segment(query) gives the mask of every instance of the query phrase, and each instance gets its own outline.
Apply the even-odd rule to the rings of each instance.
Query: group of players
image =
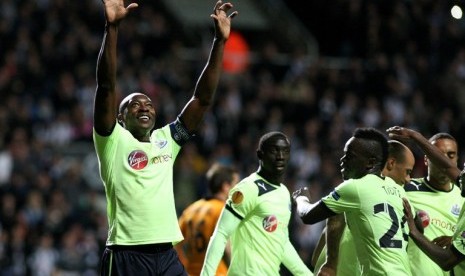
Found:
[[[314,275],[384,275],[389,272],[395,275],[465,275],[465,263],[459,263],[464,258],[461,234],[465,229],[456,231],[459,216],[464,200],[457,184],[461,171],[457,168],[458,150],[456,139],[446,133],[438,133],[428,140],[421,134],[413,130],[396,126],[387,130],[391,140],[386,140],[383,134],[374,129],[366,128],[357,129],[347,143],[341,160],[342,174],[345,181],[330,194],[314,204],[309,203],[308,197],[301,196],[306,189],[297,190],[293,196],[297,204],[297,210],[304,223],[315,223],[328,217],[327,226],[313,255],[311,263]],[[287,204],[278,205],[278,199],[271,208],[268,204],[272,189],[267,189],[270,193],[266,199],[261,182],[257,182],[257,176],[269,186],[276,188],[279,184],[260,170],[268,165],[259,152],[268,150],[262,145],[268,134],[260,140],[257,154],[260,164],[258,171],[234,186],[238,171],[216,164],[208,174],[209,184],[213,191],[218,191],[218,180],[223,178],[222,191],[216,194],[216,199],[202,199],[187,208],[179,220],[185,239],[177,248],[189,275],[226,275],[229,263],[231,275],[278,275],[281,263],[294,275],[311,275],[293,249],[288,247],[283,252],[278,249],[288,246],[289,238],[273,239],[262,220],[267,221],[268,217],[278,213],[277,208],[286,209]],[[415,157],[411,150],[402,141],[410,141],[419,146],[425,154],[424,161],[429,173],[425,177],[410,179],[415,164]],[[416,222],[405,224],[402,198],[407,198],[418,216]],[[238,192],[242,197],[254,202],[252,207],[243,207],[236,201]],[[233,252],[223,250],[228,239],[233,245]],[[207,252],[207,245],[210,235],[212,240]],[[281,199],[285,195],[272,191]],[[282,254],[280,258],[273,258],[273,254]],[[437,253],[431,252],[428,246],[436,249]],[[229,170],[229,177],[224,176],[225,170]],[[232,215],[236,214],[236,225]],[[407,216],[413,219],[411,211]],[[276,166],[274,174],[279,174]],[[214,182],[215,170],[218,174]],[[426,242],[420,243],[423,236]],[[419,234],[416,229],[420,230],[424,235]],[[230,195],[225,203],[226,194]],[[215,223],[221,213],[221,219]]]
[[[107,200],[108,236],[101,262],[101,275],[279,275],[282,264],[294,275],[347,275],[446,275],[445,270],[453,269],[455,275],[465,275],[460,264],[465,255],[465,219],[461,213],[463,201],[458,183],[462,175],[457,166],[457,143],[451,135],[441,133],[432,137],[429,141],[416,131],[396,126],[387,130],[389,141],[384,133],[374,128],[357,128],[345,145],[341,163],[342,182],[333,192],[317,201],[310,199],[308,190],[303,188],[290,193],[284,182],[291,151],[291,142],[285,134],[279,131],[266,132],[260,139],[257,147],[258,169],[240,181],[238,171],[217,164],[207,173],[211,195],[187,208],[178,222],[173,193],[173,166],[182,146],[196,134],[205,115],[214,103],[214,99],[221,72],[224,48],[230,33],[232,20],[238,13],[229,2],[217,1],[211,15],[214,25],[214,37],[208,60],[194,88],[193,94],[175,120],[155,130],[156,111],[152,100],[142,92],[131,93],[118,104],[116,84],[117,68],[117,42],[120,22],[139,4],[125,5],[124,0],[103,0],[106,23],[103,41],[97,62],[97,85],[94,104],[94,143]],[[306,225],[327,219],[327,226],[312,259],[313,272],[305,264],[289,240],[288,224],[294,210]],[[413,140],[424,152],[429,174],[423,178],[409,179],[414,165],[414,157],[410,149],[397,140]]]

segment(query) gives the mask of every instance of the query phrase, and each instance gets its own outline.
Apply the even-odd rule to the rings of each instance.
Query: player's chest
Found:
[[[171,166],[173,164],[175,157],[170,149],[167,142],[163,143],[156,143],[138,144],[130,145],[123,147],[119,149],[117,157],[121,159],[125,165],[124,164],[124,168],[129,171],[136,171],[153,170],[160,169]]]
[[[276,219],[287,224],[290,218],[291,214],[291,202],[289,198],[286,193],[279,193],[279,191],[274,191],[275,194],[272,193],[263,195],[258,198],[256,205],[253,212],[255,217],[259,219],[268,219],[272,220]]]

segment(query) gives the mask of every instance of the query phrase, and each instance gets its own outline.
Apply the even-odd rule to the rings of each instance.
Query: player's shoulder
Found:
[[[424,178],[414,178],[408,183],[404,185],[404,189],[407,193],[416,192],[429,192],[433,193],[435,192],[427,183],[426,178],[422,177]]]
[[[382,178],[376,175],[372,174],[368,174],[360,178],[352,179],[348,179],[341,183],[341,186],[353,187],[354,188],[361,186],[360,187],[366,188],[374,185],[369,185],[372,184],[374,182],[380,182],[384,181]]]
[[[256,173],[252,173],[252,174],[240,180],[229,192],[229,196],[233,198],[236,194],[236,198],[238,194],[244,195],[245,194],[249,196],[258,194],[257,192],[258,188],[255,182],[257,178],[257,177]]]
[[[253,173],[248,176],[245,177],[238,182],[233,188],[234,190],[241,189],[246,189],[253,188],[257,185],[255,185],[255,181],[259,178],[257,174],[255,173]]]

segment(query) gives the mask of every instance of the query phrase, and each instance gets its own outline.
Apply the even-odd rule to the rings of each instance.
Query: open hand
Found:
[[[297,197],[301,196],[305,196],[306,197],[310,200],[310,193],[307,187],[303,187],[293,192],[292,197],[293,201],[295,202],[297,198]]]
[[[105,16],[108,23],[112,24],[116,24],[126,16],[129,12],[131,10],[138,7],[138,3],[132,3],[125,7],[124,2],[124,0],[102,0],[104,4],[105,8]]]
[[[412,210],[408,200],[405,198],[403,198],[404,214],[404,218],[406,221],[408,225],[410,232],[417,231],[419,231],[415,223],[413,213],[412,215]]]
[[[222,0],[217,1],[213,12],[210,16],[214,19],[215,27],[215,34],[216,38],[221,39],[228,39],[230,34],[231,23],[231,19],[235,17],[238,13],[238,11],[234,11],[228,16],[227,14],[233,6],[230,2],[223,3]]]

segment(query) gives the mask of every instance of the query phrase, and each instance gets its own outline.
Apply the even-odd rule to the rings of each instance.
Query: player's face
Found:
[[[447,157],[456,165],[458,161],[458,151],[457,144],[454,140],[443,138],[444,139],[439,139],[433,142],[433,146],[434,145]],[[431,162],[427,159],[427,165],[429,169],[429,173],[432,177],[441,181],[445,183],[450,181],[449,177],[439,168],[438,168]]]
[[[127,129],[136,136],[142,136],[148,132],[152,130],[155,124],[155,119],[156,113],[152,101],[146,95],[142,94],[134,94],[132,98],[129,99],[128,104],[124,112],[123,119],[122,118],[125,128]]]
[[[272,138],[263,145],[261,163],[261,168],[266,171],[271,175],[283,175],[287,167],[290,157],[290,146],[289,142],[285,139],[281,137]]]
[[[404,160],[403,162],[399,162],[396,160],[393,161],[393,165],[391,169],[392,170],[387,171],[386,176],[387,176],[393,179],[397,184],[404,185],[411,181],[411,173],[412,173],[415,162],[415,160],[413,155],[410,151],[406,151],[404,155]]]
[[[367,171],[368,161],[365,151],[365,147],[362,140],[354,137],[351,137],[345,145],[344,150],[344,154],[340,160],[341,173],[344,180],[351,179],[357,179],[362,177],[366,175]]]

